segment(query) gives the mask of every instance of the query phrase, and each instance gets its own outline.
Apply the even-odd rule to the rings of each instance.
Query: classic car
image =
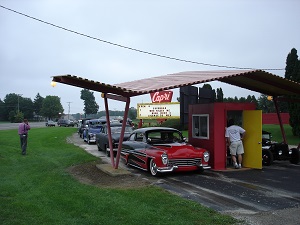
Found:
[[[56,123],[54,121],[50,120],[49,120],[44,124],[49,127],[56,126]]]
[[[105,152],[107,156],[110,156],[109,144],[108,135],[108,128],[106,124],[103,127],[103,128],[100,133],[96,134],[96,143],[99,151],[103,151]],[[112,140],[114,155],[117,151],[117,150],[119,143],[121,132],[122,127],[122,123],[118,122],[114,123],[112,123],[110,124],[111,130]],[[123,141],[127,139],[131,133],[132,133],[133,129],[130,125],[126,125],[124,135]]]
[[[92,120],[87,120],[87,124],[85,125],[86,127],[83,132],[83,137],[84,141],[88,143],[89,144],[96,143],[96,134],[100,133],[103,126],[106,122],[106,120],[96,119],[90,119]]]
[[[81,119],[79,123],[78,129],[78,133],[81,138],[83,138],[83,133],[86,128],[86,125],[89,123],[87,122],[91,119],[85,118],[83,119]]]
[[[193,147],[191,144],[187,143],[185,138],[183,138],[182,133],[177,129],[165,127],[150,127],[137,129],[130,135],[127,141],[122,142],[121,158],[125,160],[125,164],[147,171],[150,171],[151,175],[156,176],[164,173],[176,171],[194,171],[198,170],[202,172],[206,169],[210,169],[209,162],[210,153],[205,149],[197,147]]]
[[[291,148],[290,150],[288,144],[284,143],[279,143],[271,140],[272,137],[270,132],[264,131],[262,131],[262,164],[266,166],[268,166],[272,164],[274,160],[288,160],[292,163],[294,164],[298,164],[300,159],[300,153],[298,148]]]
[[[66,119],[59,119],[57,122],[58,126],[59,126],[62,127],[60,126],[69,127],[74,127],[74,123],[70,120]]]

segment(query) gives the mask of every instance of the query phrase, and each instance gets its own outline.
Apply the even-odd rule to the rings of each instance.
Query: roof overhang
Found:
[[[233,85],[253,91],[272,96],[277,96],[300,95],[300,84],[296,82],[289,80],[262,70],[221,70],[219,71],[190,71],[171,74],[121,83],[113,85],[107,84],[70,75],[59,75],[53,77],[53,81],[100,92],[105,93],[109,93],[126,97],[131,97],[159,91],[166,90],[203,83],[214,81],[218,81]]]

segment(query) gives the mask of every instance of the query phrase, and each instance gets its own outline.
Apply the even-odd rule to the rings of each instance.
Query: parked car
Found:
[[[107,124],[105,124],[102,129],[100,133],[96,134],[96,143],[99,151],[103,151],[105,152],[107,156],[110,156],[109,144],[108,137],[108,129]],[[118,146],[120,138],[122,126],[122,123],[118,122],[114,123],[110,123],[112,139],[113,147],[114,152],[116,153]],[[131,133],[132,133],[133,129],[130,125],[126,125],[124,135],[123,141],[127,139]]]
[[[50,120],[49,120],[44,124],[49,127],[56,126],[56,123],[54,121]]]
[[[70,120],[66,119],[60,119],[57,121],[57,125],[59,126],[70,127],[74,127],[74,123]]]
[[[294,164],[298,164],[300,159],[300,155],[299,148],[295,148],[289,149],[288,145],[284,143],[279,143],[271,140],[272,137],[270,132],[264,131],[262,131],[262,164],[268,166],[272,164],[274,160],[288,160],[292,163]]]
[[[85,119],[81,119],[79,123],[78,129],[78,133],[81,138],[83,138],[83,132],[86,128],[87,123],[88,125],[88,120],[91,120],[87,118],[83,118]]]
[[[193,147],[191,144],[187,143],[185,138],[183,138],[182,134],[178,129],[163,127],[150,127],[146,128],[135,129],[128,139],[122,143],[121,157],[125,160],[125,164],[147,171],[150,171],[151,175],[156,176],[164,173],[176,171],[194,171],[198,170],[202,172],[207,169],[210,169],[209,163],[210,153],[205,149],[197,147]]]
[[[103,126],[106,122],[106,120],[96,119],[90,119],[92,120],[87,120],[87,124],[85,125],[86,127],[83,132],[83,136],[84,142],[85,140],[88,144],[95,143],[96,143],[96,134],[100,133],[101,129],[102,131]]]

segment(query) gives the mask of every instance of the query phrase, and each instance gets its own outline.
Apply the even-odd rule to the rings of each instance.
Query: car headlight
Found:
[[[282,150],[279,150],[278,153],[280,155],[284,154],[283,153]]]
[[[168,158],[167,154],[163,153],[161,156],[162,160],[162,163],[165,165],[169,164],[168,163]]]
[[[204,162],[208,162],[209,160],[210,155],[208,151],[205,151],[203,154],[203,156]]]

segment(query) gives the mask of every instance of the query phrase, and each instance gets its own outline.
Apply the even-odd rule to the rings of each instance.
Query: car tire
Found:
[[[262,164],[266,166],[270,166],[273,162],[273,156],[272,152],[268,149],[263,149],[262,152]]]
[[[159,172],[157,171],[157,167],[155,161],[154,163],[154,159],[150,159],[149,166],[149,170],[152,176],[158,176]]]
[[[104,149],[106,150],[104,150],[108,158],[109,156],[110,158],[110,149],[107,149],[107,145],[104,145]]]
[[[296,148],[292,148],[291,150],[292,152],[290,162],[293,164],[298,164],[300,159],[300,153],[298,149]]]
[[[96,143],[98,151],[101,151],[101,149],[98,142],[97,141],[96,139]]]

